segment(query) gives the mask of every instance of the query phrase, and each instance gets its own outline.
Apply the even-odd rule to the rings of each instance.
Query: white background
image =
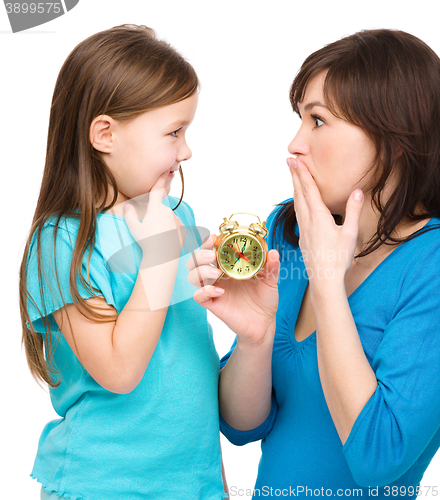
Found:
[[[305,57],[325,44],[362,29],[377,28],[392,28],[405,30],[419,37],[440,54],[438,18],[431,0],[354,2],[344,1],[213,1],[81,0],[69,13],[49,23],[21,33],[12,34],[5,10],[0,3],[1,105],[1,157],[3,230],[2,235],[3,284],[1,293],[3,350],[1,368],[2,407],[1,446],[3,461],[0,486],[1,498],[30,500],[39,498],[39,484],[29,478],[41,430],[47,421],[57,417],[51,406],[48,393],[39,388],[30,376],[20,344],[21,329],[18,307],[18,269],[36,203],[43,168],[50,103],[57,74],[68,53],[82,40],[93,33],[123,23],[146,24],[177,48],[194,65],[202,84],[198,112],[187,137],[194,156],[184,167],[186,186],[185,200],[194,208],[198,224],[215,232],[223,218],[236,211],[248,211],[266,217],[275,204],[292,195],[290,174],[286,166],[287,145],[299,124],[289,106],[288,93],[291,82]],[[221,438],[229,485],[247,489],[254,486],[260,452],[259,442],[238,449]],[[234,337],[226,327],[211,317],[217,346],[220,356],[228,351]],[[440,460],[438,455],[429,467],[422,484],[440,489]],[[172,194],[179,196],[180,186],[177,177]]]

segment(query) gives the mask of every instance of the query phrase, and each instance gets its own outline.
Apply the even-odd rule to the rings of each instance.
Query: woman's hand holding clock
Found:
[[[237,342],[244,342],[252,344],[259,344],[265,337],[268,330],[274,331],[276,311],[278,304],[278,292],[279,254],[275,249],[268,252],[265,268],[258,275],[258,285],[252,280],[235,280],[226,275],[222,277],[221,282],[216,282],[223,272],[215,266],[215,254],[212,249],[216,241],[216,236],[212,234],[192,256],[186,264],[189,271],[188,279],[195,286],[201,289],[194,293],[194,300],[207,309],[220,319],[233,331],[238,335]],[[237,260],[244,256],[243,251],[233,249],[237,254]]]

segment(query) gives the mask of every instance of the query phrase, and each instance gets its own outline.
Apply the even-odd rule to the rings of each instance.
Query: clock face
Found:
[[[217,253],[217,257],[221,270],[230,276],[237,279],[246,279],[250,278],[260,271],[264,263],[264,251],[260,242],[254,237],[247,234],[232,234],[219,247]]]

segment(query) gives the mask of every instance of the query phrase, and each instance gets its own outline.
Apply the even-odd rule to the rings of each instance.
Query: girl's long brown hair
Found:
[[[334,42],[315,52],[306,59],[291,86],[290,99],[294,111],[298,113],[298,103],[302,102],[308,84],[312,78],[323,72],[327,72],[324,84],[324,95],[326,104],[334,115],[358,126],[372,139],[376,147],[375,174],[375,184],[371,190],[372,201],[380,214],[375,235],[356,258],[366,256],[383,244],[394,244],[404,242],[435,227],[428,228],[401,239],[390,236],[401,221],[413,222],[440,215],[440,59],[426,44],[416,37],[405,32],[381,29],[363,31]],[[284,239],[298,247],[299,238],[294,231],[296,218],[293,201],[282,204],[275,218],[275,236],[278,225],[282,225]],[[386,182],[396,168],[401,176],[398,186],[384,205],[381,198]],[[333,214],[336,222],[341,220],[340,214]]]
[[[50,113],[46,158],[40,193],[20,268],[19,298],[22,327],[22,340],[31,373],[38,382],[45,382],[53,387],[58,385],[53,376],[56,372],[52,363],[55,346],[43,296],[42,277],[44,273],[44,258],[41,254],[41,231],[49,216],[56,215],[54,254],[59,221],[64,216],[79,218],[79,228],[71,262],[69,280],[70,292],[76,306],[82,313],[97,321],[115,320],[88,307],[78,292],[77,275],[85,288],[95,294],[100,291],[92,287],[83,276],[81,270],[84,255],[89,248],[87,274],[95,240],[97,214],[109,209],[115,204],[118,192],[116,182],[98,151],[92,147],[89,138],[89,128],[93,119],[100,115],[107,115],[119,120],[129,120],[146,111],[175,103],[193,95],[198,90],[199,82],[193,67],[169,44],[156,38],[154,31],[145,26],[123,25],[97,33],[79,44],[70,54],[61,69],[55,86]],[[43,319],[45,336],[35,331],[28,314],[28,300],[37,306],[27,289],[27,266],[33,233],[37,234],[36,246],[41,300],[44,310],[39,312]],[[109,204],[105,205],[109,195],[109,186],[114,196]]]

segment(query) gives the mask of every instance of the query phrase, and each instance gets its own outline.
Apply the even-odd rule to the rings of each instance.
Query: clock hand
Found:
[[[236,262],[240,259],[240,255],[239,254],[233,247],[233,246],[228,243],[227,242],[227,246],[231,248],[234,252],[238,254],[238,256],[233,265],[234,266]]]
[[[243,258],[246,261],[248,261],[248,258],[245,257],[243,253],[242,253],[246,245],[246,243],[245,243],[241,252],[240,251],[238,246],[238,242],[236,242],[237,248],[238,248],[239,256]]]
[[[227,246],[233,250],[233,251],[239,255],[239,251],[238,253],[237,250],[235,250],[233,246],[228,243],[227,242]]]
[[[243,253],[246,246],[246,242],[245,242],[241,251],[241,253],[243,257],[247,262],[248,260],[244,255]]]

